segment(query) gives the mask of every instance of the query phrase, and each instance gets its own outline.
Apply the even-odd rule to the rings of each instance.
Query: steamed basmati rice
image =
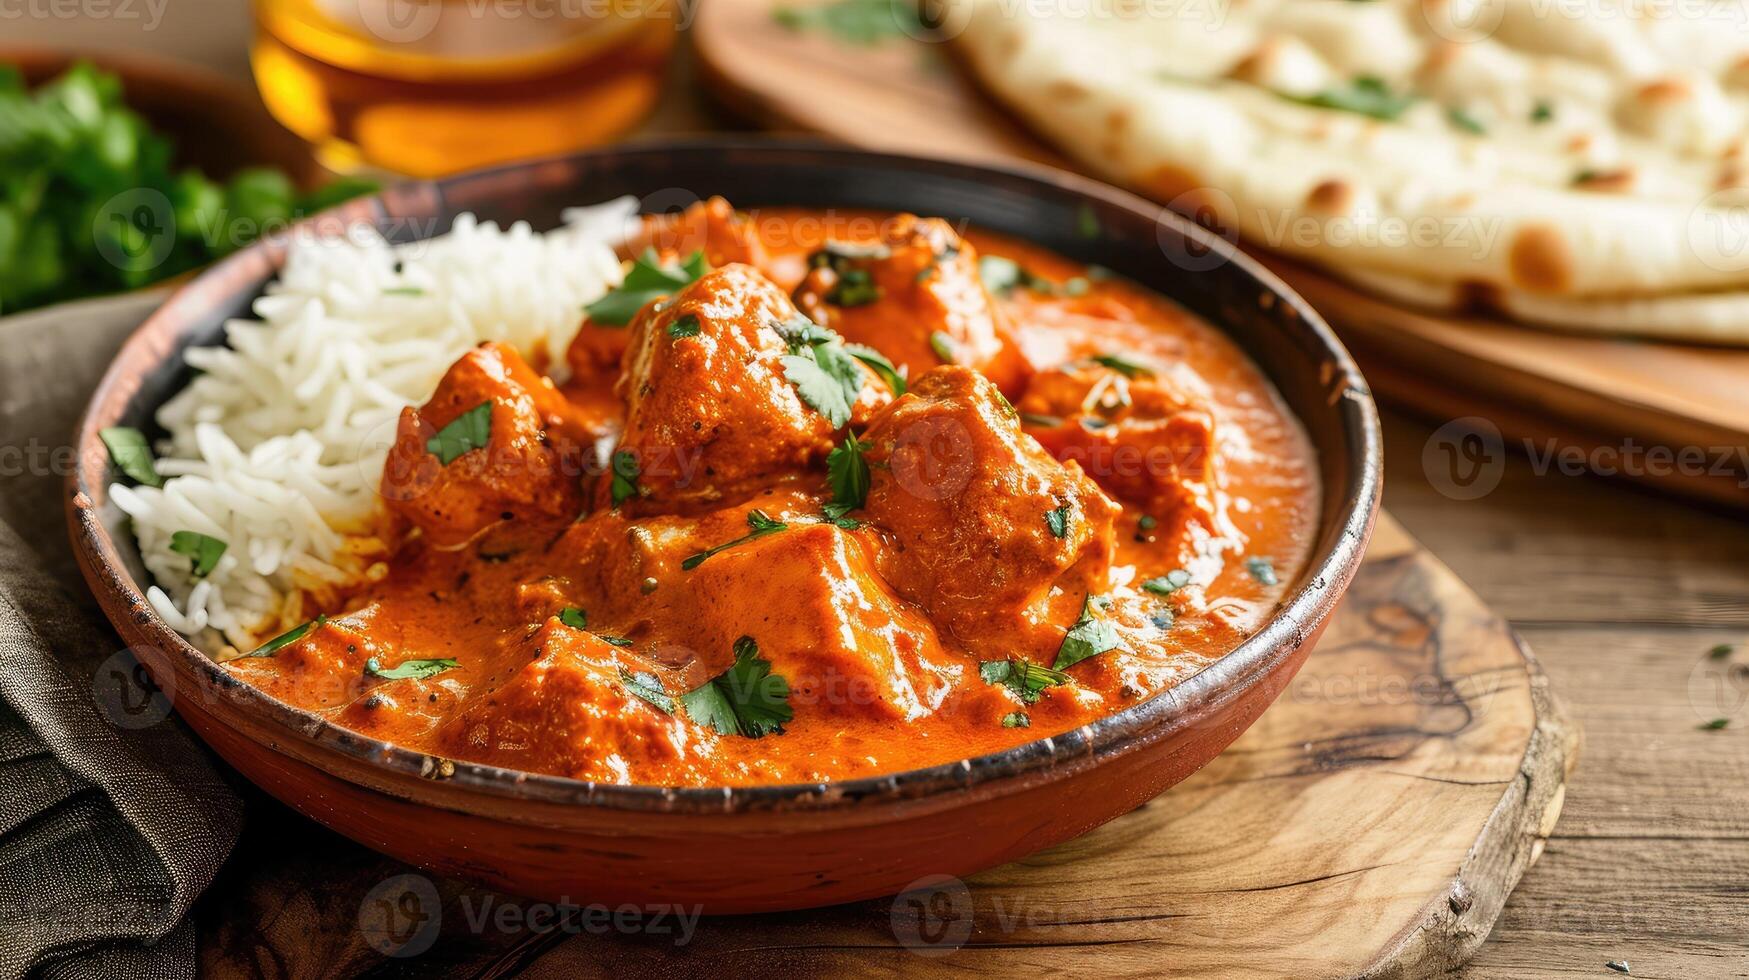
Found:
[[[584,307],[620,281],[621,268],[614,251],[636,203],[626,199],[566,213],[567,225],[542,235],[520,222],[506,229],[462,215],[448,235],[394,247],[368,228],[351,229],[346,236],[304,237],[293,243],[281,276],[252,307],[259,320],[235,319],[225,324],[226,346],[188,350],[187,362],[201,373],[157,413],[169,437],[157,446],[162,488],[113,486],[113,499],[132,519],[141,554],[155,581],[147,597],[165,621],[218,655],[248,649],[304,618],[304,594],[320,598],[379,571],[385,545],[371,537],[379,515],[378,483],[402,407],[424,402],[455,359],[483,340],[503,341],[560,376]],[[225,541],[228,549],[207,577],[193,577],[190,558],[169,549],[174,532],[193,531]]]

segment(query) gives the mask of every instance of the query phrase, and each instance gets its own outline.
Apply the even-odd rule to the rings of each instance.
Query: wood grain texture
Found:
[[[1084,837],[1017,863],[908,895],[805,913],[705,920],[689,943],[677,948],[672,935],[584,932],[580,913],[570,914],[575,934],[469,924],[506,900],[444,880],[432,884],[442,937],[413,964],[481,975],[528,967],[532,975],[735,975],[746,970],[865,975],[895,972],[1000,976],[1040,967],[1152,976],[1164,964],[1190,975],[1409,977],[1442,974],[1470,956],[1488,933],[1514,883],[1539,853],[1560,809],[1576,740],[1537,666],[1504,623],[1389,518],[1382,518],[1367,560],[1325,637],[1282,699],[1226,753],[1172,791]],[[406,870],[320,832],[325,844],[314,868],[297,846],[266,855],[264,841],[248,839],[250,876],[222,883],[206,904],[204,955],[212,972],[263,968],[296,976],[314,957],[356,971],[390,967],[358,920],[374,888]],[[353,856],[311,889],[330,847]]]
[[[1738,507],[1749,507],[1749,461],[1731,450],[1749,443],[1749,351],[1569,335],[1479,318],[1429,315],[1384,302],[1299,263],[1259,255],[1337,327],[1381,395],[1452,418],[1452,386],[1477,410],[1489,413],[1509,439],[1548,439],[1587,450],[1621,445],[1626,438],[1647,445],[1709,449],[1726,464],[1721,472],[1646,477],[1662,487]],[[900,38],[873,45],[849,45],[818,32],[794,32],[772,19],[773,7],[818,0],[714,0],[702,8],[692,34],[702,74],[723,101],[767,126],[813,132],[867,147],[983,161],[1019,159],[1073,167],[1001,109],[951,60],[947,45]]]

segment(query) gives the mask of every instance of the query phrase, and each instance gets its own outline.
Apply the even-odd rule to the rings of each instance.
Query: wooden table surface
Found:
[[[1641,490],[1624,481],[1540,471],[1522,451],[1507,449],[1497,488],[1473,500],[1454,500],[1436,488],[1423,466],[1424,452],[1442,420],[1417,419],[1387,410],[1386,508],[1518,629],[1538,655],[1585,738],[1561,818],[1540,861],[1527,873],[1486,945],[1459,977],[1618,976],[1603,964],[1626,960],[1638,977],[1749,977],[1749,707],[1739,706],[1728,729],[1703,732],[1701,722],[1721,714],[1696,667],[1715,644],[1738,644],[1737,662],[1749,663],[1749,525],[1739,518]],[[242,74],[245,21],[233,0],[184,0],[168,5],[144,48]],[[126,25],[28,19],[8,22],[8,41],[137,47],[141,34]],[[699,100],[681,63],[669,98],[645,133],[741,128],[739,123]],[[275,835],[304,823],[283,811],[263,816]]]

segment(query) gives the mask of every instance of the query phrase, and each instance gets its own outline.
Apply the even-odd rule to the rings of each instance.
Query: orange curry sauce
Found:
[[[684,786],[820,781],[906,770],[994,751],[1082,725],[1163,691],[1221,656],[1264,620],[1305,565],[1318,510],[1316,465],[1305,434],[1255,367],[1222,335],[1152,292],[1021,242],[912,216],[779,210],[740,215],[718,199],[648,224],[628,256],[653,246],[672,269],[699,250],[714,269],[672,295],[647,302],[625,326],[585,322],[568,355],[570,380],[558,386],[504,345],[483,344],[454,364],[428,405],[405,411],[382,485],[393,552],[385,570],[294,643],[226,665],[242,679],[350,729],[439,756],[597,781]],[[892,360],[909,381],[903,397],[867,367],[820,394],[813,343],[868,345]],[[867,466],[866,496],[832,522],[828,455],[855,432]],[[490,404],[485,444],[454,441],[462,415]],[[454,660],[431,677],[380,677],[410,664]],[[720,707],[748,698],[751,738]],[[718,678],[714,714],[687,696]],[[1024,670],[1088,652],[1055,676]],[[786,527],[749,537],[751,513]],[[836,398],[849,423],[837,427],[819,403]],[[988,269],[980,279],[980,254],[1014,260]]]

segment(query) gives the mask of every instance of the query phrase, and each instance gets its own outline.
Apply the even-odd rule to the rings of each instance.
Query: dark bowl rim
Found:
[[[483,169],[440,179],[405,181],[328,213],[377,220],[404,215],[394,205],[444,202],[444,189],[563,163],[634,155],[760,151],[812,158],[822,166],[851,162],[970,178],[989,176],[1040,185],[1170,224],[1189,241],[1220,256],[1218,264],[1291,308],[1323,358],[1327,389],[1340,414],[1347,473],[1339,488],[1320,470],[1323,493],[1341,500],[1333,526],[1321,527],[1315,541],[1335,540],[1301,575],[1299,590],[1279,604],[1263,626],[1227,654],[1170,689],[1076,729],[985,755],[902,772],[827,782],[680,788],[600,783],[445,759],[356,733],[311,712],[293,707],[234,677],[159,618],[123,563],[111,533],[98,517],[94,502],[105,498],[108,458],[98,432],[122,416],[146,370],[171,358],[187,321],[198,314],[197,286],[233,270],[272,277],[284,259],[284,236],[252,244],[184,284],[126,340],[89,400],[76,436],[79,464],[68,478],[68,527],[89,586],[118,600],[160,652],[171,651],[214,691],[319,753],[337,751],[389,776],[429,781],[483,796],[640,812],[709,813],[795,809],[819,810],[916,799],[974,787],[997,789],[1052,778],[1196,724],[1288,658],[1327,619],[1359,565],[1381,494],[1382,436],[1373,397],[1353,359],[1321,317],[1280,279],[1224,239],[1127,191],[1041,165],[976,163],[856,149],[813,139],[729,137],[647,141]]]

